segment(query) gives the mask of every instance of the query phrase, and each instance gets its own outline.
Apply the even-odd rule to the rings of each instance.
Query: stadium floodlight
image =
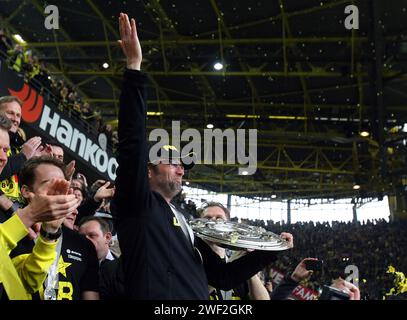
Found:
[[[213,68],[218,71],[222,70],[224,66],[223,65],[221,62],[216,62],[215,64],[214,62]]]
[[[361,133],[360,131],[360,136],[363,137],[367,137],[371,134],[367,131],[362,131]]]

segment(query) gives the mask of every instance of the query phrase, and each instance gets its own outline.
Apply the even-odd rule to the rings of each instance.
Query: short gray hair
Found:
[[[0,97],[0,108],[2,108],[3,104],[14,102],[17,102],[20,106],[22,109],[23,103],[18,97],[12,96],[2,96],[4,97]]]
[[[12,122],[11,122],[3,111],[0,111],[0,129],[8,132],[12,126]]]

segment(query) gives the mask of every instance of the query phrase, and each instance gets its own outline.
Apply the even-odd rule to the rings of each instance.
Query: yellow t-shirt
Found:
[[[12,261],[9,256],[10,251],[15,248],[18,242],[28,234],[28,230],[17,215],[14,215],[0,226],[0,283],[2,283],[9,299],[12,300],[31,300],[31,294],[39,290],[45,280],[49,269],[56,257],[56,249],[58,242],[45,242],[40,236],[37,240],[32,252]]]

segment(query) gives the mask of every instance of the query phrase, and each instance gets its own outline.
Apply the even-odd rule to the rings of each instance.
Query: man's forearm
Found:
[[[254,275],[253,277],[248,280],[249,293],[250,295],[251,300],[270,300],[270,296],[267,290],[264,285],[260,279],[257,275]]]
[[[211,249],[208,245],[198,238],[197,241],[198,248],[201,252],[203,257],[205,270],[208,278],[208,283],[212,286],[222,290],[228,290],[232,289],[251,278],[255,274],[277,258],[276,252],[266,252],[258,251],[252,252],[230,263],[224,263]]]
[[[45,280],[49,270],[56,257],[56,248],[59,241],[51,241],[44,239],[40,236],[36,242],[32,252],[30,254],[21,256],[21,260],[16,257],[13,261],[22,281],[24,286],[29,293],[34,293],[40,289]]]
[[[16,247],[17,243],[22,239],[28,234],[28,230],[18,215],[14,215],[1,225],[0,223],[0,245],[6,250],[7,254]]]

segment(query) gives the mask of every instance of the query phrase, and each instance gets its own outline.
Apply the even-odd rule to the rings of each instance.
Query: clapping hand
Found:
[[[29,205],[24,208],[17,211],[17,213],[24,224],[28,228],[39,222],[52,222],[48,225],[53,229],[58,229],[65,217],[70,213],[76,210],[79,204],[77,200],[69,188],[69,182],[64,179],[56,179],[54,178],[40,186],[37,192],[26,191],[26,196],[29,200]]]

